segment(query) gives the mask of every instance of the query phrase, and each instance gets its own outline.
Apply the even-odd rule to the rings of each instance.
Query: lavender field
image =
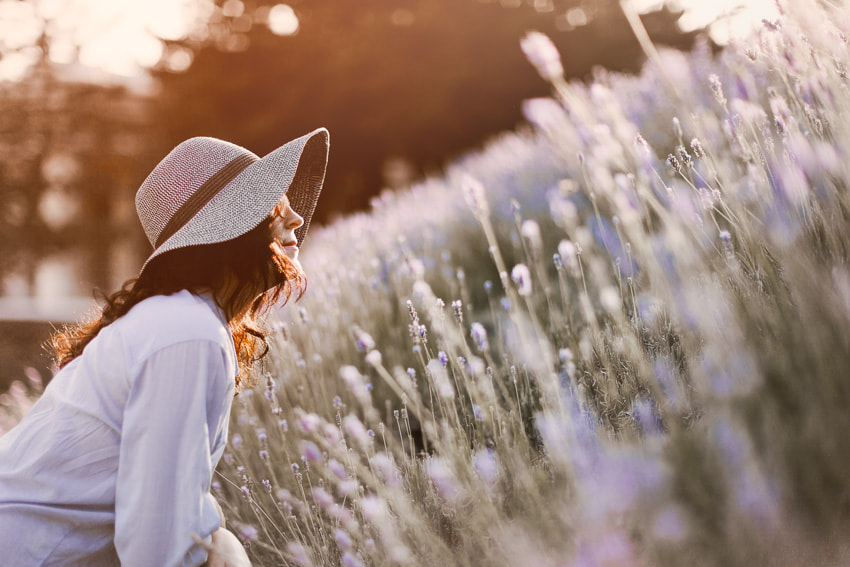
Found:
[[[850,93],[848,89],[850,14],[844,6],[804,1],[783,4],[783,15],[746,42],[714,55],[706,45],[689,54],[655,51],[638,77],[599,72],[590,85],[564,82],[557,54],[543,36],[532,34],[522,42],[531,62],[552,85],[553,98],[527,101],[523,109],[532,128],[505,135],[408,192],[382,195],[369,211],[312,232],[302,259],[310,283],[303,299],[281,309],[259,384],[235,399],[230,442],[214,484],[230,528],[241,536],[255,565],[432,566],[626,566],[847,565],[850,559],[850,299]]]
[[[824,4],[796,3],[749,41],[713,57],[709,49],[654,54],[639,78],[600,73],[589,86],[564,83],[556,54],[542,36],[531,35],[522,43],[531,61],[553,86],[553,98],[527,101],[524,111],[534,130],[508,134],[407,193],[383,195],[368,213],[347,218],[313,234],[303,256],[310,287],[302,302],[283,309],[264,383],[236,400],[230,446],[215,484],[232,527],[243,536],[257,565],[577,565],[842,565],[850,561],[847,533],[850,508],[850,232],[847,11]]]

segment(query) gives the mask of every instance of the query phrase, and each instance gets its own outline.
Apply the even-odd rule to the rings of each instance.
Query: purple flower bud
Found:
[[[320,461],[322,456],[321,452],[316,444],[310,441],[302,441],[302,455],[312,462],[316,462]]]
[[[359,560],[356,556],[349,551],[345,551],[342,556],[340,560],[343,567],[362,567],[364,566],[363,562]]]
[[[338,461],[334,459],[330,459],[327,464],[328,469],[333,475],[342,480],[344,480],[348,477],[347,473],[343,464]]]
[[[239,527],[239,536],[244,542],[249,543],[258,540],[258,533],[257,529],[253,526],[246,524]]]
[[[485,352],[489,350],[489,344],[486,330],[482,324],[474,321],[471,325],[470,333],[477,346],[480,351]]]
[[[311,433],[316,432],[321,424],[321,418],[317,415],[313,413],[308,413],[297,416],[297,423],[300,429],[305,433]]]
[[[320,487],[314,487],[311,492],[315,501],[320,505],[325,508],[331,507],[335,503],[332,495],[329,494],[324,488]]]
[[[359,351],[363,352],[367,352],[375,348],[375,343],[372,337],[367,333],[358,327],[356,326],[353,328],[355,336],[355,343]]]
[[[337,528],[335,532],[334,537],[335,541],[340,549],[347,550],[351,548],[353,544],[352,540],[348,533],[341,529]]]

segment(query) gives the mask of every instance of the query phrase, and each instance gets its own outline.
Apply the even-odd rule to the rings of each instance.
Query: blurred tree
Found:
[[[0,278],[7,293],[35,296],[37,273],[41,260],[54,254],[83,265],[81,274],[68,274],[73,279],[63,285],[72,294],[89,294],[91,284],[105,288],[130,275],[122,265],[130,262],[123,257],[130,253],[133,263],[138,262],[140,233],[126,212],[136,185],[145,175],[138,164],[154,144],[147,125],[150,114],[150,99],[123,86],[89,82],[79,67],[54,64],[47,59],[46,54],[20,81],[0,84],[0,199],[5,204],[0,211]],[[80,278],[90,283],[78,289]]]
[[[146,89],[138,90],[131,82],[115,83],[115,79],[77,65],[57,64],[50,60],[50,40],[43,32],[36,43],[38,60],[19,81],[0,83],[0,224],[0,295],[37,296],[40,302],[6,303],[0,311],[0,393],[15,379],[23,377],[28,366],[36,369],[44,377],[49,376],[49,363],[40,345],[48,336],[50,321],[41,320],[35,305],[49,305],[52,313],[62,313],[67,296],[89,295],[93,286],[109,289],[136,273],[141,255],[148,251],[133,210],[133,193],[146,172],[140,169],[152,148],[161,149],[150,129],[151,99]],[[47,272],[45,260],[51,258],[59,270]],[[51,321],[60,323],[75,315],[71,312]],[[42,21],[42,31],[50,26]]]
[[[244,145],[261,154],[285,141],[323,124],[331,130],[333,148],[327,183],[333,194],[316,212],[319,221],[335,213],[366,207],[370,197],[392,182],[381,177],[400,159],[420,174],[435,171],[452,157],[477,146],[486,138],[520,123],[520,100],[547,94],[547,87],[522,55],[517,42],[524,33],[535,28],[551,36],[564,55],[567,77],[585,77],[595,65],[623,71],[638,70],[643,56],[616,0],[577,3],[568,1],[396,0],[322,1],[293,0],[285,6],[256,0],[216,0],[197,29],[184,40],[169,43],[156,76],[164,88],[157,118],[171,144],[197,134],[218,136]],[[675,26],[676,15],[664,10],[643,18],[654,41],[688,49],[695,34],[681,34]]]

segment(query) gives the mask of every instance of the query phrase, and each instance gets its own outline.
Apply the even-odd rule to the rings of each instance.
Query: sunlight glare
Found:
[[[1,0],[0,5],[0,36],[4,45],[10,48],[15,49],[34,44],[41,30],[30,24],[35,17],[35,11],[32,5],[14,0]]]
[[[209,17],[214,7],[212,0],[40,0],[25,2],[17,0],[0,0],[0,37],[7,51],[0,62],[0,80],[19,80],[31,65],[41,57],[40,49],[32,47],[46,26],[51,41],[50,58],[57,63],[73,63],[76,57],[81,64],[96,67],[106,72],[121,75],[136,75],[164,59],[166,65],[173,70],[186,70],[192,61],[183,54],[166,53],[163,40],[178,40],[191,34],[198,35],[197,23]],[[667,4],[671,10],[684,12],[678,23],[681,29],[686,32],[710,25],[709,32],[713,40],[722,45],[745,35],[760,23],[762,18],[775,19],[778,15],[772,0],[668,0]],[[297,14],[289,4],[277,4],[266,11],[268,28],[276,35],[287,36],[298,32],[300,24]],[[639,13],[646,13],[664,6],[664,0],[622,0]],[[586,13],[579,7],[558,18],[566,17],[568,30],[588,23]],[[244,13],[245,4],[240,0],[227,0],[222,8],[228,16]],[[516,0],[501,0],[502,5],[513,5]]]
[[[271,31],[277,35],[293,35],[299,28],[299,20],[293,9],[288,4],[278,4],[271,8],[268,14],[268,25]]]
[[[714,0],[710,2],[702,0],[634,0],[624,0],[624,3],[641,14],[657,10],[666,4],[671,11],[682,11],[683,13],[677,23],[683,32],[690,32],[707,26],[712,39],[720,45],[725,45],[735,39],[741,39],[758,27],[763,19],[775,19],[779,15],[773,0]]]

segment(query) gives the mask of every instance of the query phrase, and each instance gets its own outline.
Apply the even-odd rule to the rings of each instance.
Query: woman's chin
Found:
[[[298,253],[297,248],[291,255],[288,251],[286,254],[287,258],[293,262],[299,271],[303,271],[303,268],[298,258]]]

